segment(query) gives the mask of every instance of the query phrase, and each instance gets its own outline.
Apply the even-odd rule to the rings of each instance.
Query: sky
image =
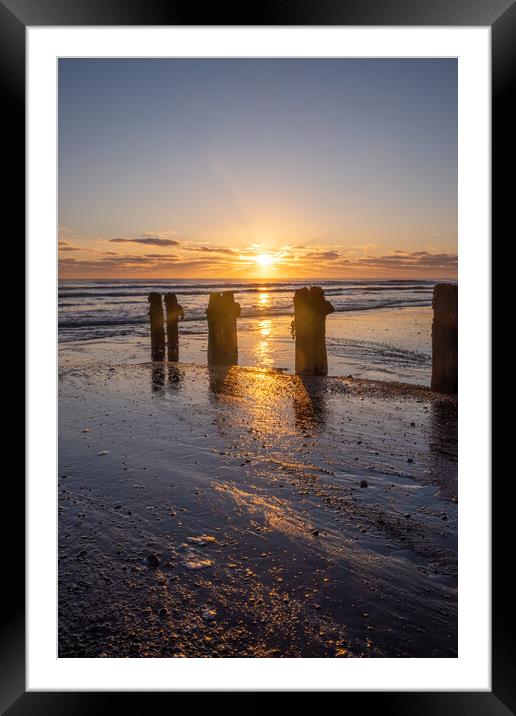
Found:
[[[58,127],[59,247],[60,278],[253,278],[455,278],[457,270],[457,62],[451,59],[95,59],[59,59]]]

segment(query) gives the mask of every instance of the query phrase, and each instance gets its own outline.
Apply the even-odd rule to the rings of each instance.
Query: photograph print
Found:
[[[68,658],[380,658],[457,658],[457,376],[457,59],[138,59],[64,58],[58,60],[58,420],[58,656]]]

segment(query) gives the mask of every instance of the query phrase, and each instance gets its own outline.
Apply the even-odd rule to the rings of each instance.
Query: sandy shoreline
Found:
[[[61,366],[59,381],[59,656],[138,656],[455,657],[457,645],[457,401],[415,386],[340,378],[306,378],[250,368],[214,369],[192,365],[139,365]]]

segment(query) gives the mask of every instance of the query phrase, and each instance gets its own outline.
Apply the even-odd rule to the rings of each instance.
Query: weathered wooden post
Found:
[[[221,311],[220,305],[221,301],[221,297],[220,293],[213,292],[209,294],[209,300],[206,312],[208,324],[208,364],[215,365],[219,364],[220,359],[219,356],[222,340],[221,336],[222,332]]]
[[[152,360],[163,360],[165,355],[165,341],[164,320],[162,298],[160,294],[152,291],[148,296],[151,337],[151,352]]]
[[[234,297],[234,293],[230,291],[222,292],[221,306],[222,310],[223,330],[222,334],[223,344],[223,351],[226,365],[236,365],[238,361],[237,319],[241,313],[241,308],[240,304],[235,302]]]
[[[323,288],[316,286],[296,290],[294,297],[294,310],[295,348],[295,374],[314,375],[327,375],[328,367],[325,339],[325,328],[326,316],[335,310],[331,303],[325,299]]]
[[[208,322],[208,364],[213,365],[235,365],[238,361],[238,353],[236,319],[240,314],[240,305],[234,301],[234,294],[230,292],[215,292],[210,294],[208,307],[206,311]]]
[[[179,359],[179,345],[178,322],[179,318],[184,318],[184,312],[182,306],[178,303],[176,293],[167,293],[164,299],[166,310],[167,338],[168,360],[176,363]]]
[[[442,283],[435,285],[433,295],[432,352],[432,366],[431,389],[443,393],[456,393],[458,385],[458,285]]]
[[[326,322],[326,316],[334,312],[335,310],[332,304],[325,299],[324,290],[318,286],[311,286],[310,291],[312,301],[313,319],[313,371],[314,375],[327,375],[328,371],[328,364],[325,338]]]
[[[293,326],[295,333],[295,370],[296,374],[312,374],[313,370],[312,341],[312,317],[310,305],[310,296],[308,288],[304,287],[295,291],[294,298],[294,319]]]

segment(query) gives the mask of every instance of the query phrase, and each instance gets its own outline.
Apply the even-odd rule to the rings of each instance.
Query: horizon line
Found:
[[[103,277],[85,276],[77,277],[58,277],[58,280],[142,280],[169,281],[181,280],[198,281],[211,281],[215,280],[222,281],[233,281],[237,282],[246,281],[285,281],[289,282],[310,281],[318,280],[327,281],[333,280],[338,281],[351,280],[355,281],[374,280],[422,281],[458,281],[458,277],[412,277],[408,278],[392,276],[374,277],[359,276],[355,277],[256,277],[238,278],[205,276],[193,277],[175,276],[177,277],[162,277],[158,276],[126,277],[107,276]]]

